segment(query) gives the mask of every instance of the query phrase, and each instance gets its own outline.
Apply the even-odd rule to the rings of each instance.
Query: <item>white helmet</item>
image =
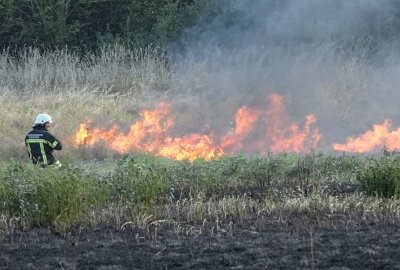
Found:
[[[43,124],[47,122],[52,123],[53,123],[51,118],[48,114],[42,113],[40,114],[38,114],[36,118],[34,123],[35,125],[38,124]]]

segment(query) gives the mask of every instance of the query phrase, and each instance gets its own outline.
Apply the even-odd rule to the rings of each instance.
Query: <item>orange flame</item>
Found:
[[[387,119],[381,124],[375,124],[371,131],[368,131],[357,138],[349,137],[347,138],[347,142],[344,144],[338,144],[336,143],[332,145],[333,149],[339,151],[345,151],[352,152],[363,153],[376,150],[385,146],[391,149],[400,149],[400,128],[394,131],[390,131],[391,127],[391,120]]]
[[[171,114],[171,104],[163,102],[154,110],[146,110],[141,113],[142,119],[131,126],[129,132],[125,133],[120,132],[119,128],[115,125],[108,129],[92,128],[92,123],[83,123],[75,136],[76,145],[82,145],[91,146],[103,140],[111,148],[120,153],[126,153],[130,151],[148,152],[158,156],[164,156],[178,160],[188,160],[192,161],[197,158],[202,158],[206,160],[211,160],[219,157],[226,153],[234,153],[238,151],[244,151],[250,153],[258,152],[264,154],[269,151],[280,152],[300,152],[309,151],[316,146],[322,137],[317,128],[313,127],[317,119],[312,115],[307,115],[304,126],[302,130],[297,123],[290,123],[283,102],[283,97],[277,94],[273,94],[268,97],[270,107],[266,109],[243,106],[236,112],[235,128],[219,139],[215,139],[212,134],[191,134],[180,137],[172,137],[167,133],[174,126],[174,120]]]
[[[242,143],[245,138],[250,134],[253,128],[261,113],[261,111],[243,106],[238,111],[236,114],[236,127],[233,131],[229,132],[226,136],[222,138],[221,143],[221,147],[224,149],[228,149],[233,152],[243,149],[243,145]]]
[[[108,130],[103,130],[98,128],[90,129],[90,123],[80,125],[80,128],[76,135],[76,145],[92,145],[102,140],[114,150],[120,153],[126,153],[133,150],[152,153],[158,156],[164,156],[179,160],[193,160],[197,158],[203,158],[207,160],[215,159],[223,154],[221,149],[214,146],[211,136],[195,134],[179,138],[174,138],[167,135],[167,131],[173,126],[174,122],[170,115],[171,111],[171,105],[167,103],[160,103],[157,109],[153,110],[146,110],[141,113],[143,120],[134,123],[127,134],[120,133],[117,125]]]
[[[265,113],[265,118],[264,122],[265,134],[260,141],[255,144],[256,148],[261,150],[261,153],[264,154],[268,151],[277,152],[296,152],[296,153],[309,151],[315,148],[322,138],[322,136],[317,128],[312,127],[316,121],[316,117],[311,114],[306,117],[303,129],[301,129],[297,123],[289,121],[289,118],[284,105],[284,101],[283,97],[275,93],[268,96],[269,105]]]

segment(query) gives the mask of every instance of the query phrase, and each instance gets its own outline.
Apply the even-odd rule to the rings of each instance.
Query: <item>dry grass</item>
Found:
[[[254,230],[263,230],[267,224],[276,223],[286,227],[294,227],[300,230],[308,230],[312,227],[331,229],[342,227],[350,228],[373,222],[397,223],[400,218],[400,204],[398,200],[373,198],[357,193],[342,197],[328,196],[321,194],[316,194],[310,197],[296,196],[291,198],[269,194],[260,201],[244,196],[228,196],[221,199],[212,198],[205,200],[201,197],[183,200],[162,205],[154,205],[150,207],[139,206],[132,208],[114,205],[85,217],[82,223],[94,227],[105,224],[117,227],[121,229],[130,228],[140,229],[149,232],[154,232],[154,227],[164,225],[170,225],[181,230],[182,236],[189,227],[199,234],[205,231],[205,227],[213,227],[214,234],[224,234],[229,233],[229,228],[233,225],[252,226]]]
[[[255,200],[246,196],[227,196],[220,199],[199,197],[181,200],[160,205],[142,206],[144,205],[129,206],[117,204],[109,204],[106,208],[90,212],[75,223],[88,228],[94,228],[105,225],[115,227],[120,229],[133,228],[142,230],[151,234],[156,226],[170,225],[180,230],[182,234],[189,228],[200,234],[207,228],[213,227],[213,234],[226,234],[232,225],[251,226],[255,230],[263,230],[267,224],[276,223],[289,227],[294,227],[300,230],[308,230],[312,227],[331,229],[339,227],[351,228],[372,222],[394,224],[400,220],[400,200],[371,198],[359,193],[339,197],[316,194],[309,197],[299,196],[288,197],[277,194],[268,194],[261,200]],[[18,220],[14,221],[2,216],[0,220],[0,235],[10,233],[24,225]],[[56,229],[62,231],[70,229],[72,224],[60,224]]]
[[[140,95],[144,92],[150,90],[164,91],[168,86],[170,74],[164,59],[160,56],[159,49],[155,48],[138,49],[132,50],[117,45],[103,48],[98,55],[88,54],[83,58],[67,50],[50,51],[42,52],[34,48],[27,48],[21,51],[11,53],[7,51],[0,52],[0,93],[8,92],[20,96],[28,96],[53,93],[80,92],[84,89],[90,89],[91,92],[108,93],[129,94],[135,96]]]
[[[106,148],[100,145],[89,152],[73,147],[73,134],[77,131],[79,124],[89,119],[107,126],[119,121],[130,123],[139,117],[140,108],[145,102],[152,101],[150,97],[171,90],[173,84],[170,71],[156,50],[128,50],[122,47],[106,48],[98,55],[89,55],[82,59],[67,51],[48,52],[42,53],[35,49],[28,49],[20,53],[19,58],[15,58],[7,51],[0,53],[0,119],[4,120],[0,123],[0,161],[7,161],[11,159],[26,160],[27,156],[23,141],[25,134],[29,130],[36,115],[41,112],[48,112],[55,121],[52,131],[67,147],[56,156],[64,161],[71,162],[77,159],[103,159],[115,155]],[[393,199],[372,198],[359,193],[346,194],[337,196],[328,195],[321,190],[314,191],[311,195],[297,192],[291,192],[290,182],[275,189],[272,188],[260,198],[254,198],[243,195],[233,195],[228,192],[220,197],[207,196],[201,192],[195,196],[147,205],[124,205],[117,202],[108,204],[105,208],[93,210],[76,223],[95,227],[101,224],[109,224],[122,229],[130,226],[149,231],[151,227],[166,223],[171,224],[181,233],[194,232],[184,228],[187,224],[198,224],[197,232],[203,231],[206,225],[212,228],[213,233],[229,232],[230,224],[246,224],[249,219],[264,225],[268,220],[288,225],[293,223],[306,227],[313,223],[323,226],[335,226],[339,224],[356,225],[367,220],[385,220],[389,222],[397,222],[400,217],[400,201]],[[194,91],[200,91],[204,88],[201,76],[208,73],[200,68],[196,74],[196,68],[187,72],[184,84]],[[18,220],[0,215],[0,235],[22,225]]]
[[[165,225],[171,226],[183,234],[202,233],[206,230],[213,235],[227,233],[233,225],[254,230],[264,230],[269,223],[297,230],[308,230],[312,228],[325,228],[329,229],[355,227],[371,223],[396,224],[400,219],[400,202],[397,197],[388,198],[372,197],[360,191],[360,184],[353,179],[353,168],[343,166],[350,161],[341,157],[335,159],[319,155],[317,165],[323,167],[328,163],[338,163],[337,167],[325,168],[325,174],[335,173],[334,178],[318,173],[306,183],[297,176],[290,178],[279,170],[287,170],[287,166],[276,168],[273,179],[266,183],[260,183],[257,178],[251,178],[251,173],[258,170],[242,171],[254,163],[247,164],[245,159],[231,158],[224,161],[205,162],[202,166],[171,161],[166,159],[138,155],[120,160],[106,171],[105,165],[111,162],[89,163],[84,166],[67,168],[50,172],[45,180],[41,171],[17,163],[4,166],[2,173],[3,180],[4,208],[14,212],[4,212],[0,219],[0,233],[10,233],[15,229],[32,227],[35,221],[31,220],[32,200],[34,194],[29,191],[34,190],[47,179],[48,183],[58,181],[59,187],[56,194],[42,199],[40,209],[53,204],[54,198],[69,196],[73,198],[76,193],[86,194],[85,188],[89,187],[96,191],[94,197],[89,197],[95,202],[75,219],[64,222],[51,223],[58,232],[68,232],[72,227],[94,228],[101,226],[110,226],[121,229],[130,228],[139,229],[151,235],[157,227]],[[79,184],[76,190],[63,188],[71,181]],[[280,157],[279,162],[287,165],[290,157]],[[235,173],[230,171],[233,164],[242,167]],[[339,166],[348,173],[338,172]],[[196,174],[203,175],[202,179],[196,178]],[[19,215],[20,210],[28,215]],[[20,203],[25,201],[29,204]]]
[[[64,151],[58,153],[60,158],[67,159],[80,154],[79,149],[71,147],[74,143],[73,135],[79,127],[79,124],[90,119],[104,123],[111,123],[117,119],[121,121],[125,120],[130,121],[138,116],[137,111],[133,109],[138,106],[137,99],[131,99],[118,95],[112,96],[92,93],[87,91],[83,91],[67,94],[59,93],[42,96],[33,97],[22,100],[18,97],[7,95],[0,97],[0,101],[2,105],[0,112],[0,116],[3,120],[1,126],[2,132],[0,135],[0,151],[2,155],[0,159],[4,161],[13,158],[19,159],[25,157],[24,136],[30,129],[37,114],[43,112],[50,113],[55,122],[50,130],[67,146]]]
[[[26,159],[26,155],[23,142],[25,133],[29,130],[37,113],[45,112],[49,113],[56,123],[52,129],[55,135],[68,146],[73,146],[73,135],[79,127],[79,124],[89,119],[100,122],[104,126],[110,125],[116,121],[123,121],[132,122],[138,115],[139,103],[146,97],[166,91],[170,83],[170,74],[164,58],[160,57],[159,50],[150,48],[144,49],[130,50],[120,46],[109,48],[103,48],[98,55],[89,54],[82,58],[66,50],[51,52],[41,52],[37,49],[28,48],[19,52],[17,58],[7,50],[0,53],[0,101],[2,105],[0,111],[0,116],[2,120],[0,139],[0,160],[5,161],[11,159]],[[75,159],[82,156],[81,151],[67,146],[58,156],[65,160]],[[112,155],[108,150],[100,146],[89,153],[85,153],[86,157],[95,157],[102,158]]]

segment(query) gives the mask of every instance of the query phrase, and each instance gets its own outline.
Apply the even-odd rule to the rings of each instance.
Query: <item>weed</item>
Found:
[[[385,156],[378,159],[371,160],[369,165],[365,169],[358,171],[357,178],[368,195],[381,196],[388,198],[395,196],[399,196],[400,192],[400,160],[395,157],[391,157]]]
[[[143,202],[147,204],[152,202],[157,199],[163,199],[159,196],[165,195],[170,182],[170,178],[167,172],[171,162],[167,159],[153,157],[149,155],[132,155],[122,160],[117,170],[113,181],[112,196],[123,203],[138,203]]]
[[[400,161],[394,157],[369,158],[360,156],[354,157],[323,155],[301,156],[278,154],[265,157],[254,156],[248,157],[241,155],[226,157],[211,161],[197,160],[193,162],[177,161],[145,154],[133,154],[120,159],[114,171],[96,173],[86,167],[67,167],[56,170],[50,168],[44,169],[37,166],[16,161],[0,164],[0,215],[5,224],[12,222],[13,226],[50,226],[59,231],[66,231],[69,227],[81,222],[93,226],[97,224],[113,224],[120,227],[127,222],[133,226],[144,227],[139,218],[145,216],[155,220],[183,221],[191,223],[205,220],[212,221],[218,220],[244,223],[248,215],[256,213],[257,219],[266,216],[283,221],[304,216],[316,223],[323,219],[321,211],[331,216],[353,214],[361,217],[367,215],[398,215],[398,201],[391,199],[385,202],[376,195],[389,198],[398,196],[400,173]],[[358,194],[353,179],[355,174],[365,194]]]
[[[44,169],[39,166],[29,165],[14,162],[1,168],[0,181],[0,211],[6,214],[10,217],[22,218],[31,224],[55,226],[59,224],[76,222],[89,209],[102,206],[107,196],[106,184],[102,183],[78,169],[69,168],[57,169],[50,168]]]

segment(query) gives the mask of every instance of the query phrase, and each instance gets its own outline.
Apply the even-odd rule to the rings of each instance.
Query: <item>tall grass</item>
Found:
[[[76,224],[88,224],[95,226],[102,224],[121,226],[126,222],[143,223],[143,218],[147,220],[168,219],[173,221],[200,222],[204,220],[233,220],[241,223],[247,215],[256,213],[278,220],[287,220],[304,215],[324,220],[322,212],[328,215],[352,215],[360,221],[366,215],[387,215],[394,217],[400,213],[400,205],[396,198],[381,192],[380,184],[386,192],[386,181],[396,181],[399,177],[398,170],[390,170],[390,175],[382,172],[381,168],[389,168],[394,164],[383,159],[372,159],[359,156],[350,158],[316,155],[311,161],[309,156],[273,155],[266,157],[247,157],[241,156],[227,157],[210,162],[198,160],[192,163],[139,154],[135,154],[119,160],[116,168],[107,172],[101,172],[95,168],[75,167],[68,166],[61,169],[43,169],[39,167],[18,162],[11,162],[0,164],[0,215],[5,220],[15,220],[17,226],[48,226],[63,231]],[[310,171],[305,164],[314,165],[314,171]],[[399,194],[399,189],[393,188],[389,191]],[[330,163],[329,167],[319,165]],[[368,176],[374,175],[373,182]]]
[[[29,98],[22,98],[12,95],[8,95],[0,97],[0,101],[2,105],[0,109],[0,128],[2,131],[0,134],[0,161],[6,161],[12,158],[20,160],[26,160],[27,156],[27,152],[24,143],[25,134],[31,129],[34,120],[37,114],[43,112],[47,112],[52,116],[54,123],[50,129],[53,134],[62,141],[65,147],[61,152],[55,153],[57,157],[66,162],[76,160],[112,157],[114,154],[98,147],[90,153],[84,152],[75,147],[74,136],[79,127],[79,124],[88,120],[101,123],[103,125],[110,125],[118,121],[125,121],[129,122],[138,117],[138,113],[134,108],[138,106],[138,99],[133,97],[129,98],[119,95],[101,95],[89,92],[82,92],[43,94],[38,93],[34,94]]]
[[[48,168],[46,171],[39,166],[29,165],[31,166],[23,165],[17,162],[12,162],[0,167],[0,212],[5,215],[20,220],[21,224],[29,226],[36,225],[56,226],[75,222],[90,209],[101,206],[107,197],[107,189],[104,183],[100,182],[96,179],[80,170],[71,168],[57,169]]]
[[[372,211],[381,214],[398,215],[400,207],[396,199],[399,194],[399,166],[396,158],[382,160],[359,155],[355,156],[340,156],[312,153],[308,155],[272,154],[264,157],[236,155],[208,162],[200,160],[190,163],[139,154],[135,154],[119,159],[116,169],[107,171],[91,168],[89,164],[82,165],[82,160],[111,158],[116,159],[121,158],[100,145],[92,150],[74,148],[74,134],[81,123],[89,119],[104,126],[109,126],[119,121],[131,122],[139,117],[139,104],[149,96],[171,90],[176,79],[158,50],[152,48],[132,50],[119,46],[103,48],[99,54],[91,54],[81,57],[65,49],[51,52],[28,48],[17,53],[7,50],[0,53],[0,131],[0,173],[0,232],[4,224],[11,224],[11,220],[19,226],[47,225],[63,229],[71,225],[88,222],[93,225],[104,223],[121,226],[126,222],[131,222],[143,227],[158,220],[169,219],[176,221],[199,222],[203,220],[243,220],[246,214],[265,214],[284,221],[287,216],[297,217],[301,214],[316,215],[320,209],[330,215],[354,215],[361,218]],[[28,164],[24,140],[25,133],[29,130],[36,114],[41,112],[50,113],[56,122],[51,131],[66,145],[65,149],[56,155],[65,163],[73,164],[77,169],[67,165],[61,170],[44,170]],[[188,79],[194,84],[187,88],[201,90],[205,87],[201,78],[206,72],[201,68],[197,74],[192,73]]]
[[[26,152],[23,141],[25,135],[31,127],[36,114],[43,112],[49,113],[56,122],[51,131],[67,146],[58,156],[66,161],[82,158],[102,158],[111,157],[115,154],[98,147],[89,155],[73,147],[73,135],[79,127],[79,124],[87,120],[97,121],[104,125],[111,124],[116,121],[133,121],[139,114],[138,110],[139,102],[143,101],[143,96],[148,96],[165,92],[170,86],[171,75],[168,65],[159,48],[130,49],[119,45],[115,45],[102,48],[97,54],[89,53],[83,56],[64,49],[53,51],[42,51],[36,48],[26,48],[18,51],[4,50],[0,53],[0,101],[2,105],[0,109],[0,130],[0,160],[5,161],[11,158],[19,159],[26,159]]]
[[[363,188],[369,195],[376,196],[382,196],[387,198],[400,196],[400,160],[395,157],[383,157],[379,159],[372,160],[364,170],[360,170],[357,176],[358,181],[360,182]]]
[[[76,92],[87,90],[98,93],[111,93],[139,95],[148,89],[162,91],[168,89],[169,73],[166,60],[161,56],[159,48],[131,49],[118,45],[102,47],[98,54],[91,53],[81,56],[66,49],[61,49],[54,51],[40,51],[39,49],[30,47],[14,52],[10,49],[0,52],[0,93],[9,93],[26,96],[55,93]]]

